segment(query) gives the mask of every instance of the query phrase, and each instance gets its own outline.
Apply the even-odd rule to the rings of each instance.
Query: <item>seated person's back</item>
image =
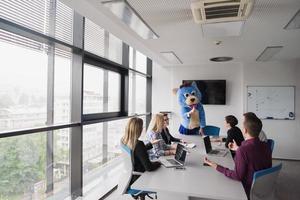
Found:
[[[246,191],[249,192],[251,188],[253,177],[254,172],[272,167],[272,160],[271,151],[267,143],[260,141],[258,137],[254,137],[256,138],[249,139],[243,142],[242,143],[242,144],[237,150],[235,157],[235,163],[237,164],[243,162],[245,172],[241,172],[241,175],[245,177],[240,177],[244,186]]]
[[[151,162],[148,155],[147,150],[151,149],[152,147],[151,143],[150,143],[146,145],[142,141],[138,140],[140,136],[143,129],[143,123],[142,119],[138,118],[131,118],[128,123],[126,127],[125,134],[122,138],[121,140],[124,145],[125,145],[133,151],[133,170],[137,172],[141,172],[150,171],[156,170],[160,165],[160,163],[158,162]],[[137,180],[139,176],[137,175],[133,175],[130,182],[130,186],[135,180]]]

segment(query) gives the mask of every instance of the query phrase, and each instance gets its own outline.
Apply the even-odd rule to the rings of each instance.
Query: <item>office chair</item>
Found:
[[[140,175],[143,173],[133,171],[133,162],[134,164],[133,158],[133,154],[132,150],[125,145],[121,143],[122,155],[123,162],[124,166],[118,185],[118,193],[122,195],[127,194],[131,195],[134,199],[138,199],[140,197],[145,198],[145,196],[147,196],[151,199],[154,199],[148,194],[155,194],[155,199],[157,198],[155,192],[143,191],[132,189],[130,187],[130,182],[133,175]]]
[[[209,126],[205,126],[203,129],[204,133],[204,135],[215,136],[219,136],[220,128],[215,126],[207,125]]]
[[[271,149],[272,154],[273,152],[275,141],[272,139],[267,139],[267,142]]]
[[[276,181],[280,171],[282,168],[282,163],[270,168],[258,171],[254,173],[253,178],[252,185],[250,193],[250,200],[274,200],[276,199],[275,192],[275,187]]]

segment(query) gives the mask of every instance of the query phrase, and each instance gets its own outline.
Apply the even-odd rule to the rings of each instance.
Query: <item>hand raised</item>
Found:
[[[229,149],[233,151],[236,151],[238,149],[238,145],[236,143],[234,139],[232,143],[231,141],[228,145]]]

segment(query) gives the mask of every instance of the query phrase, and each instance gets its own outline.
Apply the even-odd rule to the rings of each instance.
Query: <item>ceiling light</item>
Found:
[[[167,60],[171,63],[174,64],[183,64],[183,63],[177,55],[172,51],[167,51],[169,52],[161,52],[161,53],[166,59]]]
[[[282,46],[269,46],[271,47],[266,47],[262,53],[257,57],[256,61],[260,61],[265,62],[263,61],[268,61],[284,47]]]
[[[217,62],[225,62],[233,60],[233,57],[228,57],[224,56],[222,57],[215,57],[210,59],[210,61]]]
[[[300,27],[300,10],[297,11],[297,12],[288,23],[288,24],[283,28],[288,30],[293,29],[299,29]]]
[[[159,37],[151,28],[141,17],[126,0],[108,0],[106,1],[102,1],[102,4],[106,7],[117,17],[128,26],[141,37],[144,39],[158,39]]]

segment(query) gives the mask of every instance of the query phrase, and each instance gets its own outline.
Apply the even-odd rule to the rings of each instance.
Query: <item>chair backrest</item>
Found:
[[[205,135],[214,136],[219,136],[220,129],[219,127],[208,125],[210,126],[205,126],[203,129]]]
[[[121,142],[121,147],[122,153],[121,157],[123,162],[122,161],[123,166],[123,170],[120,177],[118,185],[118,193],[122,195],[125,194],[126,194],[127,191],[132,177],[133,171],[132,152],[132,151],[129,147],[125,145]]]
[[[250,193],[250,200],[271,200],[275,199],[274,193],[276,181],[280,171],[282,167],[282,163],[270,168],[258,171],[254,173],[253,178],[252,185]]]
[[[271,149],[272,154],[273,153],[274,145],[275,143],[273,139],[267,139],[267,142]]]

